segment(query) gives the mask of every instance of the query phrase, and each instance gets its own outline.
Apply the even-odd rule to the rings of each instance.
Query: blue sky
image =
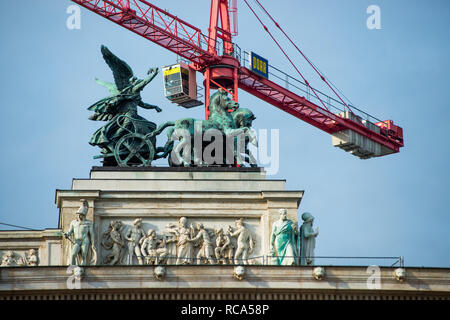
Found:
[[[357,106],[378,118],[393,120],[404,129],[405,145],[398,154],[367,160],[360,160],[332,146],[329,135],[244,92],[240,92],[240,104],[253,110],[257,117],[255,129],[280,129],[280,171],[271,178],[286,179],[288,189],[306,191],[298,213],[309,211],[316,217],[315,224],[321,229],[315,254],[322,256],[404,256],[407,266],[450,267],[449,212],[446,194],[450,188],[448,128],[450,92],[448,88],[449,56],[450,4],[446,1],[367,0],[274,1],[261,1],[294,40],[335,85]],[[58,211],[54,202],[55,189],[70,189],[72,178],[87,178],[91,167],[101,163],[91,158],[99,152],[88,144],[91,135],[101,124],[87,119],[90,114],[86,107],[107,95],[107,91],[93,82],[95,77],[112,82],[112,74],[100,55],[100,45],[105,44],[117,55],[128,62],[138,77],[144,77],[147,69],[175,63],[176,55],[82,8],[80,30],[66,29],[68,0],[24,0],[4,3],[4,17],[0,20],[2,45],[0,52],[2,111],[0,173],[0,221],[38,229],[57,227]],[[294,75],[294,71],[242,1],[239,1],[239,34],[234,40],[243,50],[254,51],[268,59],[271,64]],[[203,118],[203,109],[181,110],[167,101],[163,95],[160,75],[142,92],[143,100],[163,108],[162,114],[140,109],[141,115],[157,123],[186,117]],[[209,1],[154,0],[152,2],[207,32],[209,17]],[[366,27],[367,7],[374,4],[381,8],[381,30],[370,30]],[[288,52],[314,86],[320,84],[294,50]]]

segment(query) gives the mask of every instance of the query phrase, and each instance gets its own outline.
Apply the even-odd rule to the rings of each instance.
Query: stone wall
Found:
[[[323,266],[273,266],[266,260],[270,253],[270,236],[273,224],[279,217],[279,209],[287,209],[287,217],[296,223],[298,210],[304,192],[300,190],[285,190],[285,180],[268,180],[263,170],[254,168],[106,168],[93,168],[88,179],[74,179],[71,190],[56,190],[56,204],[60,210],[59,229],[38,231],[0,231],[0,255],[2,263],[0,270],[0,299],[228,299],[303,299],[347,300],[352,299],[448,299],[450,295],[450,268],[381,268],[375,285],[369,281],[372,274],[367,267]],[[203,223],[215,248],[216,230],[236,229],[235,222],[241,218],[256,243],[247,264],[237,266],[224,263],[211,265],[205,260],[198,265],[178,265],[174,259],[161,263],[137,265],[139,261],[122,260],[114,266],[106,265],[107,256],[114,251],[103,244],[112,221],[120,221],[120,233],[123,238],[132,227],[136,219],[142,219],[142,228],[145,235],[152,228],[161,239],[170,239],[170,224],[176,226],[181,217],[186,217],[188,226]],[[81,204],[81,198],[88,201],[87,219],[93,221],[95,242],[97,253],[97,264],[82,267],[68,266],[69,241],[63,238],[62,231],[67,232]],[[176,255],[175,243],[166,246],[170,255]],[[194,256],[202,249],[196,245]],[[125,255],[130,252],[124,244]],[[236,238],[231,241],[237,247]]]
[[[54,266],[61,265],[62,243],[62,238],[61,231],[57,229],[48,229],[40,231],[0,231],[0,257],[2,266],[18,266],[25,265]]]
[[[450,269],[440,268],[406,268],[406,278],[402,281],[396,280],[393,275],[395,268],[381,268],[379,288],[369,287],[367,283],[370,274],[367,273],[367,267],[355,267],[333,266],[325,267],[325,276],[319,281],[313,275],[314,267],[246,266],[244,277],[240,280],[234,277],[234,266],[166,266],[164,276],[158,279],[153,272],[153,268],[146,266],[117,266],[111,267],[104,266],[100,267],[84,267],[77,286],[67,267],[55,267],[35,268],[13,267],[1,268],[0,299],[157,299],[161,300],[168,299],[225,299],[242,300],[247,299],[322,300],[409,300],[450,299]]]
[[[284,208],[288,209],[288,218],[296,222],[298,209],[304,192],[300,190],[296,191],[286,191],[284,180],[274,180],[266,179],[264,170],[257,168],[177,168],[155,168],[143,170],[136,168],[105,168],[101,167],[92,169],[89,179],[73,179],[72,190],[56,190],[56,201],[60,211],[60,227],[66,232],[71,222],[76,218],[76,212],[80,206],[80,199],[87,199],[89,206],[87,218],[94,222],[99,264],[111,252],[100,245],[103,236],[108,229],[112,221],[120,221],[124,225],[121,230],[123,237],[132,226],[134,220],[138,218],[142,219],[142,226],[145,232],[153,228],[160,237],[167,236],[167,226],[178,222],[181,217],[186,217],[190,226],[201,222],[211,235],[211,239],[215,242],[215,231],[221,228],[226,232],[229,226],[235,228],[236,219],[242,219],[252,235],[255,245],[250,261],[256,263],[271,252],[269,241],[272,224],[279,216],[279,209]],[[67,264],[67,256],[70,249],[70,241],[64,240],[61,264]],[[173,256],[175,248],[173,244],[167,247]],[[236,239],[231,239],[236,249]],[[138,263],[134,257],[133,263]]]

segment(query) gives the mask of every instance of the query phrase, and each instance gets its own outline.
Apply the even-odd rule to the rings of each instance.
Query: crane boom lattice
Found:
[[[191,61],[198,66],[202,66],[215,61],[218,58],[207,51],[208,37],[202,34],[201,30],[190,24],[146,1],[142,0],[71,0],[74,2],[123,27],[167,49],[182,57]]]

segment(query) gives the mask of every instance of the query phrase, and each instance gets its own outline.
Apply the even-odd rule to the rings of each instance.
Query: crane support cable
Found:
[[[22,226],[15,225],[2,222],[0,222],[0,225],[4,225],[6,226],[18,228],[28,230],[35,231],[38,229],[34,229]]]
[[[329,111],[325,104],[322,100],[318,95],[315,90],[309,83],[303,75],[298,69],[278,42],[274,37],[267,27],[261,20],[254,10],[253,9],[246,0],[244,0],[244,1],[249,8],[263,27],[265,31],[269,34],[273,41],[274,41],[285,56],[297,72],[302,78],[305,83],[312,91],[316,97],[321,103],[326,110]]]
[[[333,88],[334,84],[333,86],[328,82],[326,78],[310,60],[302,51],[292,40],[286,33],[273,17],[270,14],[260,2],[259,0],[255,0],[257,3],[270,19],[272,20],[276,27],[280,29],[280,30],[283,34],[296,49],[304,58],[319,76],[327,85],[333,92],[350,111],[352,113],[353,113],[349,106],[348,105]]]

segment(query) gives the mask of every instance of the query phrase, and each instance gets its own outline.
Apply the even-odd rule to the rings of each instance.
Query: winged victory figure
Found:
[[[140,133],[144,135],[156,129],[156,124],[138,115],[137,106],[147,109],[154,109],[158,112],[163,111],[157,106],[143,102],[140,93],[155,77],[158,72],[158,68],[151,68],[148,72],[146,78],[142,80],[135,77],[132,70],[128,64],[113,54],[106,46],[102,45],[101,50],[104,59],[112,71],[114,79],[114,84],[97,79],[95,81],[109,90],[110,96],[100,100],[87,109],[94,112],[89,118],[90,120],[101,121],[108,121],[108,123],[96,131],[89,142],[92,146],[100,146],[102,154],[111,154],[114,150],[115,144],[121,137],[130,132]]]

